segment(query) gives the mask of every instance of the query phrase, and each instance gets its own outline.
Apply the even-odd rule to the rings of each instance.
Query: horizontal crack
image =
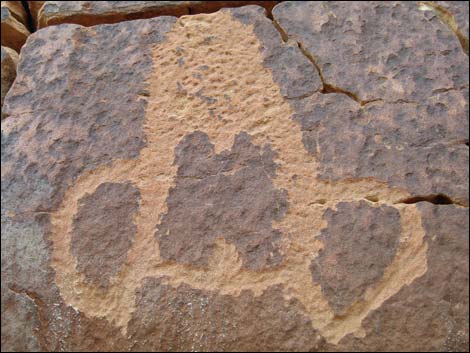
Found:
[[[394,204],[415,204],[419,202],[427,202],[431,203],[435,205],[455,205],[463,207],[468,207],[468,206],[455,200],[452,200],[449,196],[442,194],[434,194],[430,195],[423,195],[413,196],[403,199],[402,199]]]

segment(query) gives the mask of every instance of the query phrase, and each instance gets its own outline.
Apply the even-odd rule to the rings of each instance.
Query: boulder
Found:
[[[28,20],[26,12],[21,2],[22,1],[1,1],[1,8],[5,7],[9,9],[12,15],[20,22],[26,26],[28,22]]]
[[[20,22],[14,15],[14,13],[9,7],[2,5],[1,8],[1,42],[2,46],[9,47],[20,53],[20,51],[30,33],[26,27],[24,23]]]
[[[414,22],[414,36],[402,37],[402,31],[373,32],[396,44],[389,49],[398,51],[407,44],[411,57],[397,65],[410,74],[409,84],[420,88],[413,94],[406,85],[399,100],[385,98],[365,104],[343,90],[325,91],[325,60],[320,72],[313,61],[322,53],[308,53],[301,37],[290,34],[300,26],[313,33],[319,22],[308,22],[312,5],[300,3],[275,7],[276,21],[288,31],[276,27],[261,7],[249,6],[177,18],[167,16],[88,27],[72,24],[49,26],[34,33],[23,48],[17,77],[3,105],[7,118],[2,120],[2,348],[6,350],[125,351],[301,351],[468,350],[468,232],[468,66],[458,40],[440,20]],[[354,19],[375,15],[379,24],[389,26],[376,3],[349,6]],[[430,86],[420,86],[421,67],[414,61],[424,57],[437,73],[429,72]],[[343,49],[340,45],[330,64],[331,71],[347,70]],[[425,18],[426,13],[401,2],[395,4],[412,12],[401,19]],[[346,73],[361,87],[361,72],[355,69]],[[339,11],[330,33],[343,23]],[[383,92],[371,83],[370,92]],[[346,32],[338,30],[338,44]],[[443,56],[450,62],[444,71]],[[356,38],[365,42],[364,32]]]

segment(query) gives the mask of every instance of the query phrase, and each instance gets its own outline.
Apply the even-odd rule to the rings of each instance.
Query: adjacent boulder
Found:
[[[2,1],[1,12],[1,42],[2,46],[10,47],[16,51],[19,52],[21,48],[25,42],[30,33],[24,24],[15,16],[15,12],[8,6],[4,5]]]
[[[21,1],[1,1],[1,8],[5,7],[9,9],[12,15],[20,22],[25,25],[27,25],[28,21],[27,15]]]
[[[88,26],[109,23],[114,23],[128,20],[148,18],[165,15],[178,16],[201,13],[207,13],[214,12],[224,7],[235,7],[253,4],[257,4],[271,9],[279,1],[117,1],[46,1],[38,15],[39,23],[39,27],[43,27],[56,24],[65,23],[73,23]]]
[[[4,100],[7,93],[14,81],[16,76],[16,70],[18,62],[18,55],[13,49],[1,46],[1,106],[3,107]],[[3,119],[3,112],[2,117]]]
[[[47,27],[34,33],[23,48],[17,77],[5,101],[2,125],[2,278],[2,350],[97,351],[303,351],[468,350],[468,232],[468,62],[455,35],[440,20],[426,20],[426,12],[405,3],[332,4],[334,17],[310,3],[288,2],[274,8],[278,29],[262,7],[250,6],[177,18],[168,16],[89,27],[67,24]],[[367,100],[363,75],[366,65],[409,74],[398,79],[404,89],[376,98],[386,91],[372,79],[368,87],[377,101],[366,103],[344,90],[328,91],[324,80],[355,81],[363,100]],[[367,48],[366,41],[393,43],[388,50],[408,53],[405,59],[387,67],[378,48]],[[313,38],[332,46],[336,43],[336,56],[315,51]],[[356,55],[342,46],[343,36],[353,36],[360,47]],[[318,32],[319,21],[311,21],[311,10],[332,21]],[[348,55],[361,64],[357,67],[346,66]],[[387,12],[395,24],[409,30],[391,29]],[[423,63],[430,65],[428,73],[422,76]],[[310,35],[291,35],[301,29]]]

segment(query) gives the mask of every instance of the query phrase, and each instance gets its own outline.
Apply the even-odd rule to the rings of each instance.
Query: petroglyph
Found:
[[[313,282],[310,265],[324,245],[317,237],[327,225],[323,215],[327,208],[335,209],[336,203],[369,199],[371,207],[392,204],[410,196],[408,192],[370,178],[330,182],[317,179],[318,161],[303,148],[301,128],[292,118],[292,108],[282,97],[269,69],[264,67],[259,42],[251,27],[233,20],[229,12],[219,12],[215,14],[180,17],[167,36],[167,40],[153,48],[154,71],[148,80],[147,106],[145,126],[146,145],[136,160],[115,160],[110,164],[82,174],[65,194],[60,209],[51,215],[53,248],[52,265],[56,272],[56,282],[66,303],[90,317],[105,318],[126,333],[128,324],[135,309],[136,291],[147,277],[162,278],[162,283],[175,287],[184,284],[196,289],[217,291],[221,294],[237,296],[244,290],[250,290],[258,297],[270,286],[282,285],[284,299],[297,298],[313,327],[330,342],[336,343],[347,334],[362,335],[361,322],[366,316],[403,287],[426,272],[426,248],[419,210],[413,205],[394,205],[400,214],[401,230],[399,244],[393,261],[384,271],[383,277],[347,308],[342,316],[336,316],[322,293],[320,285]],[[272,149],[277,170],[271,179],[275,190],[286,190],[288,208],[281,220],[272,220],[272,227],[281,234],[280,254],[284,260],[272,268],[254,270],[245,268],[237,247],[220,234],[206,265],[198,267],[163,259],[155,233],[168,209],[166,203],[171,189],[176,185],[178,166],[174,163],[176,147],[185,136],[196,131],[206,134],[216,154],[224,153],[235,146],[235,136],[246,131],[255,147]],[[77,259],[70,252],[74,220],[79,208],[79,200],[95,192],[103,183],[132,183],[140,192],[138,212],[133,220],[136,227],[135,237],[120,271],[110,279],[107,288],[91,285],[78,269]]]

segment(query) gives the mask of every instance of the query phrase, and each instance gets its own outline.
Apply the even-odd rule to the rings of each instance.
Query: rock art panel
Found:
[[[343,93],[322,94],[322,77],[294,40],[286,41],[260,6],[226,9],[213,14],[167,17],[86,28],[76,25],[51,26],[33,34],[24,48],[17,77],[3,107],[8,116],[2,121],[2,289],[16,301],[10,306],[2,304],[2,316],[36,318],[15,328],[11,321],[2,321],[2,332],[9,332],[4,344],[16,349],[24,348],[18,337],[35,337],[28,346],[46,350],[285,350],[377,349],[369,323],[374,314],[385,309],[384,320],[388,320],[387,302],[399,299],[403,291],[411,290],[414,297],[424,294],[411,288],[429,273],[433,244],[429,241],[429,227],[438,227],[440,220],[409,199],[423,191],[445,192],[457,200],[462,190],[451,185],[444,191],[436,179],[420,189],[419,183],[403,183],[401,169],[395,182],[387,165],[394,155],[387,156],[371,173],[359,173],[334,154],[336,144],[352,141],[349,149],[372,166],[370,151],[360,153],[352,137],[355,133],[362,143],[369,133],[374,134],[374,148],[415,148],[420,157],[426,150],[443,146],[443,156],[450,157],[436,166],[436,171],[455,170],[455,180],[466,180],[462,161],[468,161],[468,148],[463,141],[460,112],[468,108],[460,90],[429,98],[411,112],[419,111],[424,120],[409,118],[407,105],[398,105],[393,114],[380,108],[383,102],[362,106]],[[344,269],[354,256],[334,261],[342,249],[363,251],[364,264],[370,265],[360,273]],[[468,285],[463,267],[467,258],[459,252],[453,270],[460,287]],[[343,271],[344,281],[333,277],[326,267],[332,264]],[[468,295],[455,296],[456,305],[468,311]],[[467,230],[457,214],[455,235]],[[422,338],[419,329],[408,334],[418,343]],[[467,148],[467,155],[452,155],[452,149]],[[447,324],[435,321],[436,332],[443,332]],[[453,109],[432,112],[442,102]],[[384,342],[401,339],[390,332]],[[448,319],[461,322],[460,316],[449,313]],[[408,310],[416,321],[422,312]],[[31,306],[21,306],[21,299],[35,303]],[[362,111],[370,110],[371,118],[363,118]],[[453,209],[466,210],[464,202]],[[435,340],[440,349],[446,340]],[[429,117],[438,117],[434,125]]]

